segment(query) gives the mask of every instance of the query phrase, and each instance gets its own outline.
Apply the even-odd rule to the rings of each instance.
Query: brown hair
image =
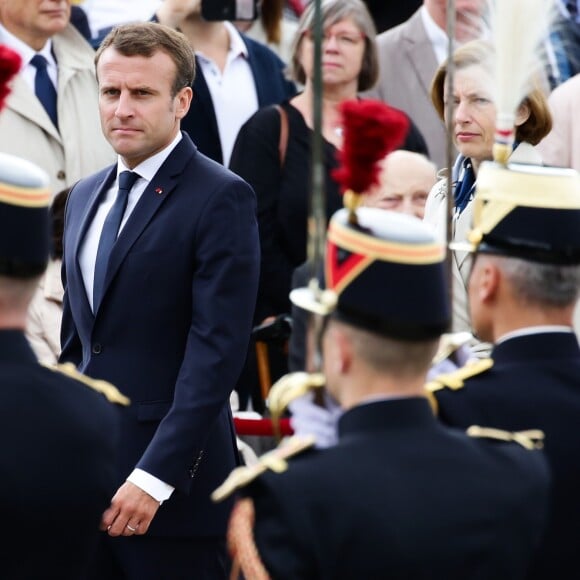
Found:
[[[102,42],[96,52],[94,61],[96,66],[102,54],[107,48],[111,47],[124,56],[141,56],[149,58],[159,51],[166,53],[176,65],[176,74],[172,89],[172,96],[176,95],[181,89],[192,85],[195,77],[195,59],[190,44],[182,33],[162,24],[150,22],[140,23],[121,25],[113,29]]]
[[[545,93],[542,89],[538,80],[534,79],[530,90],[522,103],[529,108],[529,116],[527,120],[516,128],[516,140],[536,145],[549,133],[552,127],[552,118]],[[479,65],[491,71],[494,52],[494,46],[486,40],[475,40],[466,43],[453,52],[452,61],[455,70],[461,70],[473,65]],[[430,92],[432,102],[440,118],[444,121],[445,105],[444,93],[449,59],[446,59],[438,68],[432,81]]]
[[[262,0],[260,7],[260,17],[266,33],[267,42],[278,45],[281,40],[282,24],[284,5],[284,0]]]
[[[351,18],[361,31],[364,36],[365,46],[362,65],[358,80],[358,91],[362,92],[370,89],[375,85],[378,79],[379,71],[377,50],[375,41],[376,33],[374,22],[363,0],[322,0],[321,15],[323,29],[329,27],[346,18]],[[293,79],[303,85],[306,81],[306,76],[300,60],[300,50],[305,33],[312,30],[314,22],[314,2],[311,2],[302,15],[293,41],[290,68],[290,73]]]

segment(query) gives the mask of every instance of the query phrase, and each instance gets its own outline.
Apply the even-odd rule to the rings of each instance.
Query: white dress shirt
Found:
[[[122,171],[129,170],[119,156],[117,171],[117,178],[101,201],[92,222],[89,227],[84,241],[80,250],[79,259],[82,276],[90,305],[93,309],[93,293],[94,271],[99,240],[105,219],[114,202],[118,187],[118,176]],[[132,170],[141,176],[135,183],[129,194],[127,206],[118,232],[122,230],[148,185],[167,158],[182,138],[180,131],[169,146],[141,163]],[[152,475],[140,469],[134,469],[127,479],[161,503],[170,497],[175,488]]]
[[[30,62],[36,54],[42,55],[47,61],[47,72],[56,89],[58,86],[58,73],[57,64],[52,52],[52,40],[48,39],[43,48],[39,52],[34,51],[31,47],[9,32],[9,31],[0,24],[0,38],[2,43],[20,55],[22,59],[22,68],[20,72],[23,78],[31,88],[34,93],[35,89],[35,80],[37,69]]]
[[[423,24],[434,51],[438,65],[439,65],[447,58],[448,54],[449,41],[446,32],[439,27],[432,18],[426,8],[422,5],[421,10],[421,15]]]
[[[230,45],[223,73],[214,61],[206,57],[203,53],[196,51],[199,63],[211,96],[216,117],[223,158],[223,166],[228,166],[236,137],[242,125],[258,108],[258,97],[254,78],[248,60],[248,51],[239,33],[231,23],[224,22],[230,38]]]

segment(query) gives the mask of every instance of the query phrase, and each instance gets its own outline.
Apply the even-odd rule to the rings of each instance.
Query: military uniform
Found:
[[[255,543],[266,570],[274,579],[352,579],[407,578],[511,580],[523,577],[533,547],[538,541],[545,515],[548,472],[541,453],[524,450],[517,444],[469,438],[462,432],[449,429],[438,423],[425,399],[410,398],[362,405],[344,413],[339,422],[339,444],[326,450],[307,452],[291,460],[285,473],[267,472],[241,491],[253,501],[255,512]]]
[[[495,346],[492,351],[492,366],[485,370],[463,380],[452,388],[446,387],[453,375],[442,377],[430,385],[436,398],[439,418],[446,424],[463,427],[474,424],[490,426],[511,430],[540,429],[546,434],[545,447],[553,472],[552,516],[543,546],[538,553],[530,578],[566,578],[577,557],[577,551],[580,544],[580,501],[577,493],[580,488],[580,463],[574,459],[580,450],[580,431],[577,426],[580,415],[580,348],[575,334],[571,331],[534,333],[511,338]]]
[[[577,577],[577,551],[580,544],[580,498],[580,465],[576,459],[580,452],[580,432],[577,427],[580,414],[580,349],[573,329],[560,326],[558,317],[555,325],[520,328],[507,334],[494,345],[490,359],[479,361],[456,372],[438,377],[427,386],[439,418],[446,424],[464,428],[474,424],[510,430],[541,429],[545,435],[545,452],[551,468],[553,482],[548,523],[544,539],[536,554],[527,579],[559,579]],[[511,166],[508,170],[492,164],[481,167],[478,179],[475,220],[465,248],[473,252],[517,258],[523,261],[574,266],[580,263],[580,176],[569,170]],[[528,310],[538,308],[532,303],[525,306]],[[560,282],[554,277],[554,287]]]
[[[4,446],[0,461],[0,494],[2,498],[3,556],[0,565],[0,577],[8,579],[55,578],[77,580],[83,578],[89,567],[91,554],[96,544],[100,518],[115,491],[113,465],[118,443],[118,425],[115,407],[103,394],[60,370],[43,367],[39,364],[23,333],[18,330],[0,330],[0,381],[2,396],[0,411],[0,437]]]
[[[85,378],[70,366],[46,367],[39,364],[24,334],[26,314],[26,291],[32,296],[34,284],[46,267],[49,250],[49,226],[48,207],[50,196],[48,176],[33,164],[12,156],[0,154],[0,387],[2,398],[0,409],[0,439],[4,447],[0,457],[0,490],[3,533],[0,577],[7,579],[52,578],[78,580],[86,576],[96,544],[101,516],[115,491],[114,464],[118,447],[119,427],[114,403],[128,404],[128,400],[110,384]]]
[[[473,437],[438,422],[425,396],[386,396],[364,401],[345,411],[339,421],[339,444],[322,450],[308,450],[295,440],[262,459],[259,466],[238,469],[213,496],[217,501],[238,490],[241,497],[233,511],[229,532],[229,543],[235,567],[247,578],[304,579],[478,579],[511,580],[523,578],[545,524],[549,490],[549,471],[543,454],[526,434],[472,429]],[[435,343],[449,323],[450,311],[445,285],[444,251],[427,225],[412,217],[376,209],[360,208],[353,219],[345,209],[332,216],[327,237],[325,293],[317,308],[327,307],[335,321],[399,341]],[[425,290],[419,310],[415,307],[412,288]],[[292,298],[307,306],[308,300],[303,293]]]

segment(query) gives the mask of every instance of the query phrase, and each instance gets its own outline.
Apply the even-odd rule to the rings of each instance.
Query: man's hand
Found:
[[[125,482],[118,490],[112,499],[110,507],[103,514],[100,527],[102,531],[107,531],[110,536],[123,536],[142,535],[146,533],[160,505],[155,499],[131,482]]]

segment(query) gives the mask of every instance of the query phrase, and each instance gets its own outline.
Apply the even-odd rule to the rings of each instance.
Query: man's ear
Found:
[[[343,328],[335,327],[332,337],[333,344],[332,348],[334,357],[334,371],[338,374],[342,375],[350,369],[353,357],[353,345],[349,333]]]
[[[517,110],[516,115],[515,122],[515,126],[520,126],[528,120],[530,116],[531,112],[530,107],[527,100],[524,100]]]
[[[183,119],[187,113],[190,107],[193,96],[193,92],[191,87],[184,87],[177,93],[176,97],[177,101],[176,108],[176,115],[178,119]]]
[[[477,289],[478,295],[482,303],[488,303],[496,298],[500,284],[501,276],[501,271],[492,259],[484,259],[480,264],[480,273],[478,277],[478,287]]]

